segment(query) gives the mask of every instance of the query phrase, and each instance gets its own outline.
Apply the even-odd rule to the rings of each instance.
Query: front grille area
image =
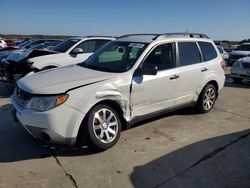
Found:
[[[243,61],[242,66],[243,68],[250,69],[250,63],[244,63]]]
[[[32,95],[24,91],[17,87],[14,92],[13,94],[13,98],[16,103],[16,104],[22,108],[24,108],[24,107],[28,100],[30,100],[32,97]]]

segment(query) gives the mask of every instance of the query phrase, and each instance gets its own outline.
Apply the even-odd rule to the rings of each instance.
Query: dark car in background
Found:
[[[236,62],[238,59],[250,56],[250,43],[243,43],[234,50],[230,52],[229,60],[228,65],[231,66],[235,63],[233,62]]]
[[[15,79],[15,73],[18,68],[19,70],[21,65],[21,71],[24,67],[25,70],[25,68],[22,62],[26,61],[29,58],[34,57],[51,54],[57,52],[49,51],[48,51],[63,41],[59,40],[40,40],[40,44],[39,42],[37,43],[36,41],[36,45],[32,45],[30,44],[35,42],[32,42],[25,45],[29,46],[33,46],[27,49],[25,47],[24,50],[15,50],[8,53],[5,55],[1,57],[3,57],[0,62],[0,80],[5,81],[9,80],[11,81]],[[5,61],[5,60],[8,56],[9,60],[9,62]]]

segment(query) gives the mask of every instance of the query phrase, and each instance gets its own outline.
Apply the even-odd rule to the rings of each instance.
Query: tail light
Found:
[[[220,63],[221,66],[224,71],[226,70],[226,64],[224,60],[223,59]]]

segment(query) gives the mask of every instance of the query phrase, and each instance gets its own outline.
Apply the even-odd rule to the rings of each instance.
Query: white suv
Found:
[[[71,38],[59,44],[50,50],[60,53],[57,53],[31,58],[27,60],[28,64],[30,67],[29,69],[34,71],[35,72],[42,70],[64,66],[75,64],[85,61],[88,57],[92,55],[95,51],[108,42],[113,40],[116,39],[112,37],[96,36],[87,36],[83,37],[77,37]]]
[[[11,98],[12,103],[16,111],[16,117],[31,135],[51,143],[61,143],[71,145],[83,140],[91,147],[100,150],[104,150],[110,148],[118,141],[121,129],[126,128],[134,122],[167,110],[171,110],[194,104],[199,111],[205,113],[212,109],[219,93],[223,87],[225,79],[224,72],[224,62],[215,44],[203,34],[174,33],[174,34],[140,34],[122,36],[101,48],[87,60],[80,64],[46,71],[25,77],[17,82],[17,87]]]
[[[3,48],[7,47],[7,45],[5,41],[1,39],[0,40],[0,49]]]

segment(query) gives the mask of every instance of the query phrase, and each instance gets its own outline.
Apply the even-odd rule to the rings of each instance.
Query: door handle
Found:
[[[202,67],[201,72],[204,72],[208,70],[207,68],[203,68]]]
[[[178,79],[179,77],[179,75],[174,75],[170,77],[170,80]]]

